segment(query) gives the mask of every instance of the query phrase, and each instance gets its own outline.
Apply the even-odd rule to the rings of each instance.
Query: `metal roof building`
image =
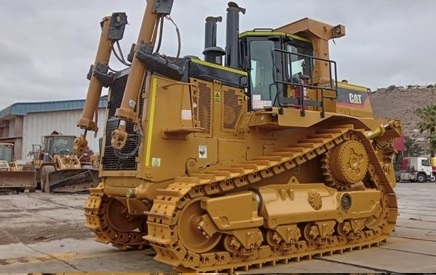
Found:
[[[29,162],[28,153],[32,151],[32,144],[41,144],[42,137],[55,131],[67,135],[80,135],[80,130],[76,125],[81,115],[86,100],[68,100],[64,101],[32,102],[16,103],[0,111],[0,142],[10,142],[15,144],[15,159]],[[98,124],[99,130],[95,139],[94,132],[89,132],[87,138],[89,146],[94,152],[98,152],[99,148],[97,139],[103,135],[105,116],[105,109],[107,105],[107,97],[105,96],[100,98],[98,116]]]

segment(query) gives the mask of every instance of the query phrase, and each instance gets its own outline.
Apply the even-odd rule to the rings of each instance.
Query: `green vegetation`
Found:
[[[391,85],[385,90],[389,91],[393,91],[396,87],[395,85]]]
[[[420,147],[419,144],[416,143],[416,140],[407,136],[405,136],[405,141],[404,146],[405,144],[405,149],[403,152],[403,157],[409,156],[410,157],[416,157],[422,155],[424,152],[423,148]]]
[[[436,132],[432,132],[429,137],[428,140],[428,142],[430,150],[431,157],[434,157],[435,156],[436,146]]]
[[[431,157],[434,157],[436,149],[436,132],[435,134],[436,126],[436,105],[432,103],[428,105],[421,108],[417,108],[415,112],[420,119],[420,120],[417,124],[417,128],[421,133],[425,132],[427,133],[428,143],[430,150]]]

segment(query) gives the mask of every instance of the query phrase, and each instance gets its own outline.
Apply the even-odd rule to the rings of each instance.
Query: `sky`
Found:
[[[346,35],[330,43],[330,58],[338,63],[338,79],[365,86],[373,90],[387,86],[427,85],[436,83],[436,57],[434,49],[436,42],[436,1],[432,0],[300,0],[235,0],[239,5],[247,9],[246,14],[240,16],[240,31],[258,28],[276,28],[305,17],[311,18],[334,25],[341,24],[346,26]],[[0,10],[3,18],[0,33],[0,110],[18,102],[31,102],[85,99],[89,82],[86,77],[90,64],[94,61],[101,30],[99,25],[102,18],[116,12],[126,12],[129,24],[120,43],[125,55],[136,40],[147,0],[6,0],[0,2]],[[204,45],[204,24],[206,16],[223,16],[223,21],[218,26],[218,45],[225,49],[225,17],[228,0],[174,0],[171,16],[180,29],[182,45],[181,55],[195,55],[201,57]],[[166,22],[161,53],[174,56],[177,52],[176,33],[172,24]],[[111,68],[120,69],[125,68],[112,57]]]

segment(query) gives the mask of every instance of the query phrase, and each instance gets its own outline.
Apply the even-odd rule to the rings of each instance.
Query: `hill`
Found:
[[[370,98],[375,118],[376,117],[381,118],[392,119],[396,118],[402,121],[404,135],[420,140],[426,135],[420,134],[416,129],[416,125],[419,120],[418,116],[414,113],[417,108],[426,106],[431,103],[436,103],[436,89],[432,88],[416,87],[410,88],[394,87],[396,88],[379,89],[370,94]]]

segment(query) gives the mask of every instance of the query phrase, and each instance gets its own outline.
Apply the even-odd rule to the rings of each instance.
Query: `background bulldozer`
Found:
[[[40,187],[43,192],[87,192],[89,187],[92,187],[98,184],[98,169],[92,166],[90,160],[90,156],[86,153],[79,157],[73,153],[73,148],[75,136],[69,135],[62,135],[56,132],[43,137],[43,145],[34,145],[33,151],[34,159],[33,163],[36,171],[36,178]]]
[[[34,192],[36,188],[35,172],[30,165],[18,165],[16,161],[13,160],[14,150],[14,145],[11,143],[0,143],[0,191],[7,190],[15,190],[18,192],[24,192],[26,188],[31,192]]]

